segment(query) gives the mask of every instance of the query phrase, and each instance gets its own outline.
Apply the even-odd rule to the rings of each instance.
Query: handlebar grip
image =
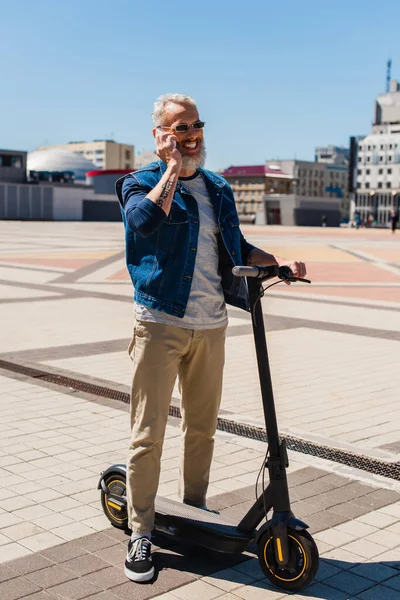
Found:
[[[234,266],[232,269],[233,276],[234,275],[238,277],[252,277],[256,278],[259,276],[260,272],[260,268],[256,266]]]

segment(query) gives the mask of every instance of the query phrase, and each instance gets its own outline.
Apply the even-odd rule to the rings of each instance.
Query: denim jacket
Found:
[[[126,262],[134,287],[134,300],[145,306],[182,318],[187,305],[195,266],[199,229],[199,214],[196,200],[185,187],[184,181],[178,180],[169,215],[146,196],[158,183],[167,167],[163,161],[157,161],[119,179],[116,183],[116,190],[120,205],[125,228],[126,252]],[[212,203],[214,207],[220,232],[218,236],[219,264],[225,302],[249,311],[248,289],[244,279],[233,276],[231,268],[235,265],[247,264],[247,257],[253,246],[245,240],[240,230],[238,217],[232,190],[223,177],[204,169],[200,169]]]

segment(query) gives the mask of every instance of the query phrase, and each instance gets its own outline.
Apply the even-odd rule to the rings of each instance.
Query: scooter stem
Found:
[[[257,301],[262,291],[262,285],[259,280],[247,278],[248,285],[253,329],[256,351],[259,376],[266,428],[270,454],[272,458],[279,458],[279,438],[273,391],[265,333],[264,323],[261,305],[260,301]]]

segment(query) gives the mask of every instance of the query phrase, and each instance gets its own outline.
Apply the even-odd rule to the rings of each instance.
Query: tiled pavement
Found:
[[[128,427],[125,403],[98,398],[3,370],[0,375],[0,600],[26,597],[35,600],[57,598],[136,599],[156,597],[166,600],[221,598],[227,600],[289,597],[269,585],[251,551],[244,557],[226,557],[169,545],[159,538],[155,558],[159,571],[156,581],[143,586],[127,582],[121,570],[127,541],[123,533],[110,527],[101,510],[97,485],[99,472],[109,464],[124,460]],[[313,287],[279,289],[263,300],[281,430],[359,453],[399,460],[399,411],[397,407],[400,281],[400,246],[388,231],[363,231],[245,228],[248,239],[279,254],[307,259]],[[126,348],[131,320],[131,290],[123,267],[121,226],[117,224],[22,223],[0,222],[0,358],[124,389],[129,385],[129,363]],[[376,476],[290,451],[291,498],[295,514],[309,523],[323,559],[314,585],[292,598],[400,599],[400,485],[392,479]],[[208,505],[235,518],[245,511],[254,497],[254,483],[265,452],[263,443],[218,431]],[[257,425],[262,424],[248,316],[232,309],[227,344],[227,362],[222,413],[225,418]],[[164,453],[160,493],[175,499],[180,421],[170,419]]]

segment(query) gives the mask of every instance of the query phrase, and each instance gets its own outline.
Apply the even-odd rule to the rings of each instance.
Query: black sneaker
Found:
[[[134,541],[130,540],[128,544],[128,550],[125,565],[125,575],[131,580],[137,582],[144,582],[150,580],[154,575],[154,567],[152,563],[151,552],[151,541],[146,537],[141,537]]]

